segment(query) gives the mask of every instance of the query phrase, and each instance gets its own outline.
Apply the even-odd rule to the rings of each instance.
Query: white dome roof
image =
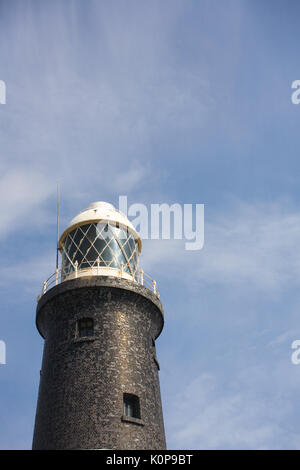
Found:
[[[129,229],[137,240],[139,245],[139,251],[140,253],[142,244],[139,236],[134,227],[124,214],[115,208],[112,204],[102,201],[98,201],[90,204],[88,208],[82,211],[72,219],[70,223],[66,229],[61,236],[59,242],[59,246],[61,249],[61,246],[68,234],[75,228],[79,226],[84,225],[88,223],[92,223],[101,221],[105,221],[119,224],[124,227]]]

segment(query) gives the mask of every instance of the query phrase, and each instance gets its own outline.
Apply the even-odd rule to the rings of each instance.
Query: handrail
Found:
[[[62,269],[57,269],[48,279],[43,282],[43,286],[41,294],[37,297],[37,301],[52,287],[70,279],[70,275],[71,273],[73,278],[81,277],[85,272],[89,272],[93,269],[93,275],[97,276],[104,275],[99,273],[99,265],[93,268],[89,267],[89,268],[78,269],[78,263],[75,263],[74,267],[74,271],[63,276]],[[147,274],[141,269],[137,273],[137,279],[133,279],[132,281],[146,287],[150,290],[160,299],[160,296],[157,287],[157,283]],[[121,263],[121,269],[119,270],[115,268],[114,269],[117,273],[116,277],[128,279],[125,275],[126,273],[123,268],[123,263]]]

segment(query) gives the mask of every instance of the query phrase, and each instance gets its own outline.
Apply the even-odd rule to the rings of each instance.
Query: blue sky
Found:
[[[7,86],[6,105],[0,105],[0,241],[1,245],[0,288],[1,298],[0,339],[7,343],[7,365],[0,365],[0,449],[27,449],[31,446],[43,343],[35,327],[36,297],[44,280],[55,270],[56,218],[56,183],[60,182],[62,193],[62,227],[66,226],[72,217],[93,201],[106,200],[118,206],[118,195],[128,195],[128,203],[156,203],[205,204],[205,244],[203,250],[186,252],[183,240],[145,240],[141,261],[144,270],[157,280],[165,312],[165,328],[157,344],[161,368],[160,377],[168,448],[175,449],[300,449],[299,405],[300,367],[291,363],[291,343],[300,337],[300,257],[298,247],[300,238],[299,137],[300,107],[291,103],[291,83],[299,78],[299,2],[278,0],[138,0],[104,2],[80,0],[42,2],[37,0],[0,0],[0,78]]]

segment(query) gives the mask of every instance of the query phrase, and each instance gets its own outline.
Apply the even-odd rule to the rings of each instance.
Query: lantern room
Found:
[[[82,211],[76,216],[72,220],[67,228],[60,237],[59,244],[59,249],[62,255],[61,280],[67,280],[76,277],[93,275],[116,276],[131,280],[137,281],[139,274],[139,256],[142,244],[138,234],[126,216],[116,209],[113,205],[106,202],[101,201],[92,203],[88,208]]]

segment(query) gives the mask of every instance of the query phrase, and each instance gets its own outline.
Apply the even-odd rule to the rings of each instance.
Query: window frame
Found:
[[[123,393],[123,417],[131,419],[136,419],[141,420],[141,416],[140,401],[139,397],[137,395],[128,393]]]
[[[82,317],[77,320],[76,325],[76,333],[77,338],[90,338],[94,337],[94,319],[91,317]],[[91,326],[84,324],[86,325],[81,325],[81,323],[89,323],[87,322],[92,322]]]

